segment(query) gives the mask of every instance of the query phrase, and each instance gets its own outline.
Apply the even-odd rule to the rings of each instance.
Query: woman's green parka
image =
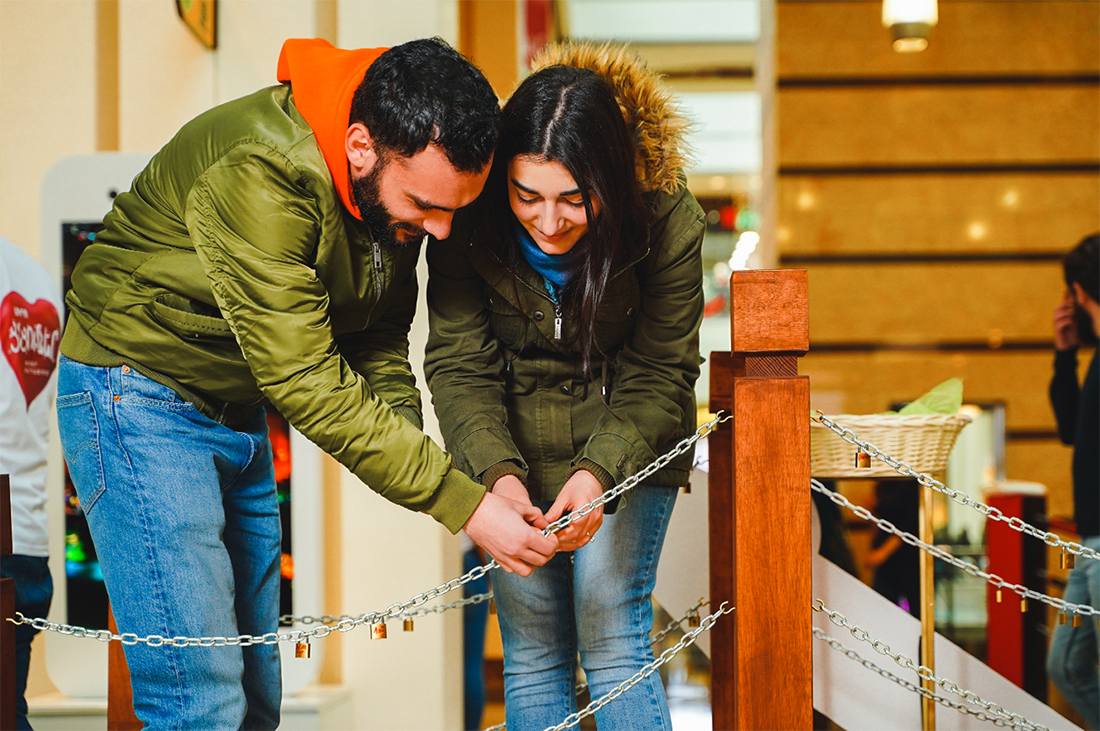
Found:
[[[597,315],[598,344],[607,357],[594,361],[595,381],[585,385],[572,323],[566,320],[562,339],[555,339],[555,308],[538,273],[522,257],[516,274],[507,268],[507,248],[516,242],[503,240],[497,222],[457,219],[453,235],[445,242],[428,242],[430,333],[424,367],[446,445],[461,469],[490,488],[503,473],[525,478],[532,500],[553,500],[572,472],[581,467],[593,473],[606,489],[641,470],[697,428],[694,389],[700,364],[698,333],[703,311],[701,247],[705,226],[704,215],[678,173],[676,150],[684,127],[669,99],[645,84],[648,73],[632,64],[631,56],[609,54],[608,50],[582,47],[573,55],[548,61],[590,67],[610,80],[625,110],[646,107],[650,116],[634,120],[639,175],[654,217],[641,257],[614,273]],[[654,484],[683,485],[688,481],[692,456],[686,453],[652,476]]]

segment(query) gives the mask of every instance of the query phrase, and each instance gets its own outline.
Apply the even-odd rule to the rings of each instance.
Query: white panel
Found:
[[[717,92],[713,93],[684,93],[679,97],[684,113],[695,123],[689,141],[693,149],[695,165],[688,171],[695,174],[757,173],[761,170],[762,158],[760,98],[756,92]]]
[[[425,37],[440,36],[453,45],[457,43],[457,0],[402,0],[398,3],[391,0],[340,0],[338,7],[338,22],[339,46],[345,48],[394,46],[406,41]]]
[[[759,0],[568,0],[566,16],[569,24],[569,36],[596,39],[614,39],[644,43],[754,42],[759,37]]]

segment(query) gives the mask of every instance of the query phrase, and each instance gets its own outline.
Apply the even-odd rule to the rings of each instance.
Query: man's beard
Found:
[[[409,248],[418,246],[427,232],[409,223],[396,221],[395,218],[382,202],[380,196],[380,181],[382,173],[389,163],[389,159],[380,159],[366,176],[351,181],[351,190],[353,201],[359,209],[361,218],[374,240],[382,246],[397,248]],[[404,241],[398,237],[399,231],[409,235]]]

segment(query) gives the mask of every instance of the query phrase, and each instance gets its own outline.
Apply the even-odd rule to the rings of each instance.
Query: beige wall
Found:
[[[1050,512],[1070,514],[1069,451],[1057,442],[1045,391],[1050,374],[1051,315],[1063,291],[1058,257],[1100,226],[1100,2],[993,2],[970,0],[940,3],[940,19],[925,53],[894,54],[876,1],[777,2],[778,213],[776,234],[781,265],[807,267],[810,275],[811,351],[804,364],[817,393],[849,413],[875,412],[918,395],[945,378],[962,375],[966,400],[1005,402],[1008,437],[1006,459],[1007,478],[1042,482],[1050,488]]]
[[[343,47],[392,45],[412,38],[436,35],[457,43],[456,0],[220,0],[217,51],[204,49],[175,15],[174,4],[166,0],[0,0],[0,233],[33,255],[39,255],[39,193],[45,172],[63,157],[116,147],[123,151],[155,151],[185,122],[210,107],[275,82],[275,66],[280,45],[288,37],[326,37]],[[385,503],[343,469],[328,468],[325,490],[326,611],[356,614],[378,610],[443,583],[460,572],[457,540],[429,519]],[[391,623],[391,640],[367,644],[368,629],[326,638],[323,680],[351,687],[355,729],[457,728],[461,726],[461,625],[459,612],[423,619],[410,636]],[[45,653],[36,645],[30,695],[52,690],[41,664]],[[422,352],[427,319],[420,315],[412,335],[414,353]],[[434,428],[429,406],[426,421]]]

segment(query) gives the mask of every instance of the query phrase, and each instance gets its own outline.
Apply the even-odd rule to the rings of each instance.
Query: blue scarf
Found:
[[[551,255],[542,251],[518,220],[514,220],[514,227],[521,250],[527,260],[536,271],[543,276],[545,286],[552,299],[557,303],[559,293],[566,285],[576,270],[579,259],[578,252],[576,248],[562,255]]]

